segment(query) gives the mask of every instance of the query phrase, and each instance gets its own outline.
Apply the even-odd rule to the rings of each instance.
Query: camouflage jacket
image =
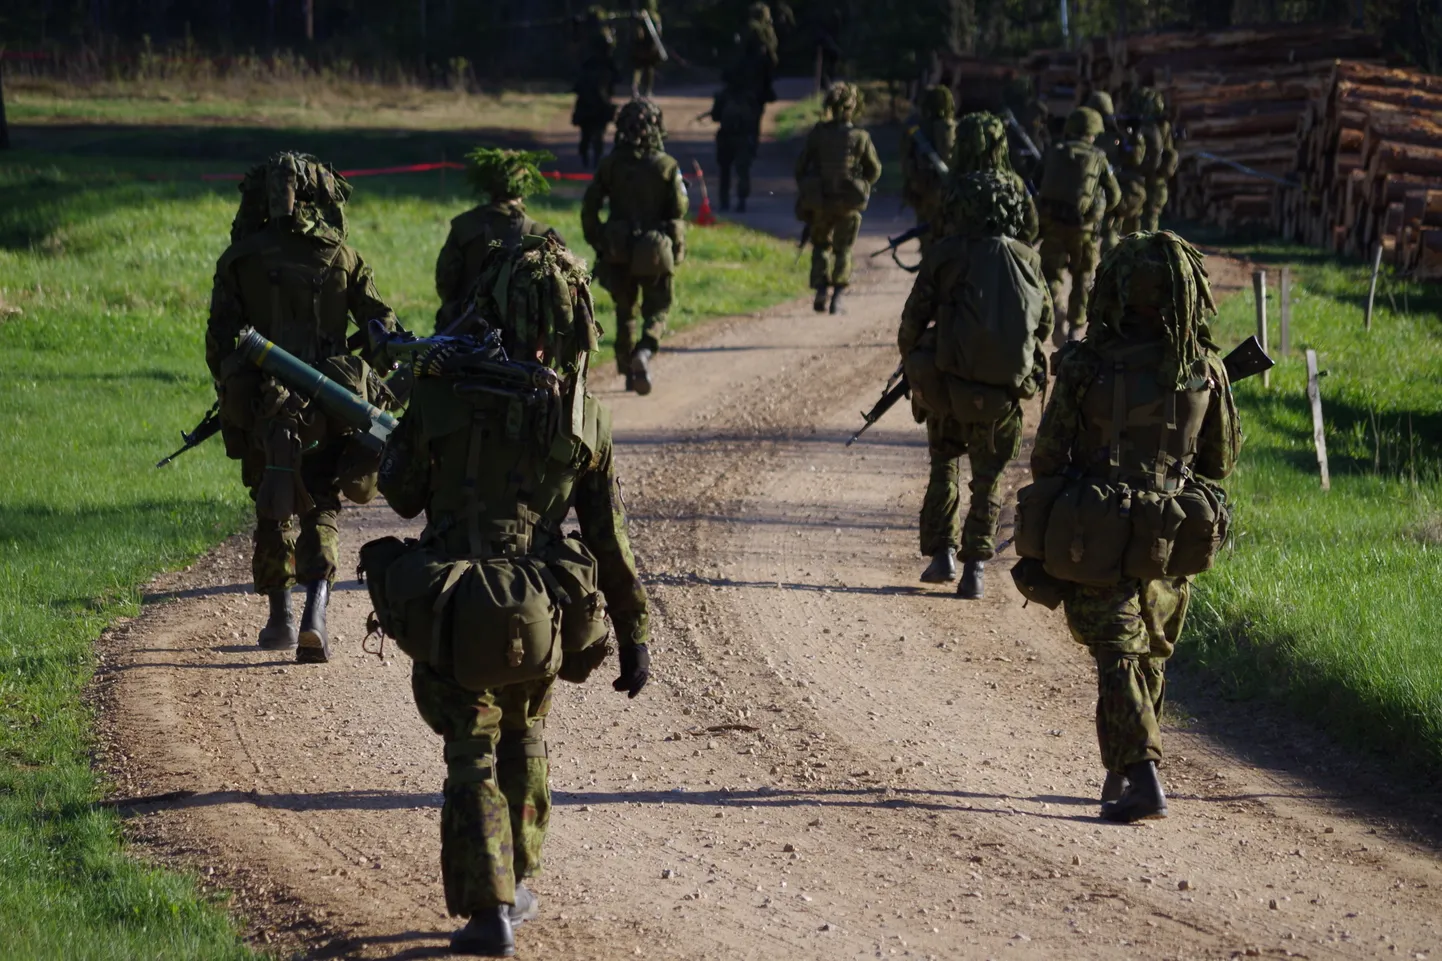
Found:
[[[435,275],[436,290],[444,307],[465,296],[492,241],[500,240],[512,245],[524,235],[554,233],[553,228],[526,215],[524,203],[518,199],[475,207],[452,219],[449,234],[436,262]]]
[[[809,133],[795,164],[795,179],[801,185],[809,178],[818,177],[827,196],[839,181],[848,180],[864,184],[868,199],[870,188],[881,176],[882,168],[877,151],[868,132],[845,121],[832,120],[816,124]]]
[[[690,202],[677,160],[662,151],[638,156],[627,150],[615,149],[603,159],[582,199],[581,219],[584,237],[599,252],[607,249],[606,236],[612,232],[657,230],[671,238],[679,263],[684,252],[685,216]],[[601,212],[603,206],[608,207],[608,218],[603,224]]]

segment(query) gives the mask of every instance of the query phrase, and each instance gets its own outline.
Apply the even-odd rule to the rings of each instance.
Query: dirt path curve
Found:
[[[1099,823],[1090,666],[1055,614],[1022,605],[997,564],[984,602],[919,588],[914,525],[927,471],[923,434],[900,410],[849,451],[841,443],[894,364],[893,330],[909,279],[891,266],[862,270],[847,316],[814,315],[804,301],[675,337],[659,360],[656,392],[644,400],[599,384],[613,410],[635,542],[655,604],[655,683],[635,702],[609,691],[609,671],[583,687],[561,684],[550,727],[556,800],[539,919],[519,931],[520,957],[534,959],[1013,958],[1430,957],[1437,948],[1442,879],[1434,853],[1311,780],[1242,759],[1202,732],[1227,720],[1222,707],[1169,736],[1173,818],[1132,829]],[[366,595],[352,579],[338,585],[332,611],[339,656],[328,666],[302,668],[253,647],[265,605],[249,591],[246,543],[240,538],[152,587],[143,615],[102,640],[106,759],[129,803],[136,835],[239,894],[261,940],[314,957],[442,957],[448,931],[438,875],[441,748],[411,706],[406,659],[361,652]],[[375,504],[346,512],[345,545],[415,529]],[[896,227],[878,216],[870,233]]]

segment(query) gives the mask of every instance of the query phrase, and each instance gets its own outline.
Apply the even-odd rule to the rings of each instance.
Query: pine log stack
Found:
[[[1047,107],[1050,117],[1056,120],[1063,120],[1080,100],[1079,87],[1079,56],[1075,51],[1061,50],[1043,50],[1032,53],[1024,62],[1024,70],[1032,77],[1036,96]]]
[[[1442,77],[1362,62],[1338,61],[1326,86],[1302,114],[1297,134],[1296,177],[1304,186],[1279,200],[1279,225],[1285,237],[1347,255],[1367,255],[1380,243],[1386,261],[1423,279],[1442,279],[1442,113]]]
[[[1126,110],[1127,91],[1138,85],[1153,85],[1166,95],[1182,161],[1171,189],[1172,211],[1181,217],[1228,227],[1274,223],[1285,194],[1298,192],[1278,182],[1291,179],[1296,165],[1298,121],[1327,88],[1338,57],[1360,59],[1380,57],[1380,41],[1371,35],[1330,25],[1254,26],[1215,32],[1165,32],[1095,40],[1082,51],[1080,70],[1083,87],[1113,91],[1119,113]],[[1223,158],[1256,172],[1252,174],[1214,158]]]

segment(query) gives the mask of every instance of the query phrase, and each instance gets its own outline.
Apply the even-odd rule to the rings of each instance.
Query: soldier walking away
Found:
[[[1146,182],[1146,200],[1141,222],[1141,230],[1154,231],[1158,229],[1161,214],[1168,200],[1168,181],[1175,175],[1179,161],[1164,96],[1153,87],[1140,87],[1133,91],[1131,101],[1137,139],[1146,146],[1139,162]]]
[[[1064,272],[1070,272],[1071,286],[1064,326],[1057,324],[1058,341],[1079,337],[1086,322],[1087,295],[1099,260],[1099,232],[1107,214],[1119,203],[1121,192],[1104,153],[1093,142],[1103,131],[1102,117],[1094,110],[1082,106],[1067,118],[1063,141],[1052,146],[1044,156],[1038,186],[1042,242],[1041,247],[1042,265],[1055,302],[1061,298]]]
[[[752,121],[752,136],[759,142],[761,124],[765,106],[777,99],[774,84],[775,71],[779,63],[779,45],[769,5],[758,1],[750,6],[737,61],[731,67],[723,78],[729,86],[735,86],[746,92],[757,105]]]
[[[1103,129],[1093,144],[1104,153],[1110,168],[1120,187],[1126,149],[1126,139],[1118,124],[1111,96],[1104,91],[1092,91],[1085,100],[1084,106],[1097,112],[1102,119]],[[1118,204],[1106,213],[1099,231],[1100,250],[1103,254],[1114,247],[1120,235],[1120,227],[1126,195],[1124,189]]]
[[[665,60],[664,51],[659,42],[662,28],[661,16],[658,9],[658,0],[643,0],[640,7],[632,9],[631,26],[630,57],[632,68],[632,78],[631,93],[633,98],[649,98],[654,93],[655,68]],[[646,24],[649,16],[650,27]],[[651,27],[655,30],[654,36]]]
[[[604,151],[606,128],[615,117],[616,108],[612,101],[615,86],[621,79],[621,72],[615,61],[616,42],[614,32],[604,18],[604,10],[593,6],[587,13],[585,24],[586,33],[585,52],[573,90],[577,95],[570,122],[580,130],[579,153],[584,166],[592,169],[599,163]]]
[[[664,334],[667,314],[672,305],[674,272],[685,258],[685,221],[689,198],[676,160],[664,151],[665,131],[661,109],[648,100],[632,100],[623,107],[618,118],[613,151],[604,159],[583,196],[581,218],[586,240],[596,251],[595,277],[614,299],[617,321],[615,348],[618,371],[626,378],[626,388],[644,396],[651,391],[651,364]],[[638,299],[642,318],[640,337],[636,336]],[[608,219],[603,223],[600,218],[602,205],[608,205]]]
[[[719,124],[716,139],[717,162],[719,171],[720,209],[729,210],[734,171],[738,212],[745,212],[751,185],[750,174],[758,146],[756,132],[761,106],[752,91],[742,86],[732,84],[717,93],[709,117]]]
[[[957,121],[954,148],[951,154],[950,181],[953,185],[970,174],[981,172],[997,172],[1010,182],[1024,199],[1023,222],[1016,236],[1025,243],[1034,244],[1039,234],[1039,222],[1035,204],[1023,179],[1012,166],[1005,124],[1001,118],[987,112],[973,112],[962,117]],[[940,229],[943,235],[952,231],[955,225],[943,223]],[[943,220],[947,215],[944,203],[942,209]]]
[[[256,512],[252,562],[255,591],[269,597],[270,614],[257,642],[267,650],[295,650],[298,663],[328,661],[326,614],[329,590],[337,571],[341,495],[362,504],[375,494],[377,459],[339,425],[237,354],[239,334],[247,326],[379,407],[389,406],[393,399],[369,364],[354,352],[366,343],[363,333],[372,319],[394,329],[396,317],[378,295],[370,269],[347,243],[344,207],[352,188],[328,165],[309,155],[285,152],[252,169],[241,182],[241,204],[231,228],[231,243],[217,263],[206,337],[206,361],[217,386],[226,455],[241,462],[242,479],[251,492]],[[298,630],[292,611],[290,589],[295,582],[304,585],[306,599]],[[359,331],[347,339],[350,321]]]
[[[1167,815],[1167,802],[1156,768],[1163,756],[1159,724],[1163,709],[1166,663],[1181,635],[1190,593],[1190,576],[1209,568],[1227,534],[1229,509],[1217,482],[1230,473],[1240,452],[1241,436],[1228,375],[1210,337],[1207,318],[1215,312],[1201,253],[1169,231],[1126,236],[1101,262],[1085,340],[1065,345],[1055,359],[1057,381],[1040,424],[1031,461],[1034,483],[1018,493],[1017,550],[1023,557],[1012,573],[1024,595],[1053,607],[1062,602],[1073,637],[1088,648],[1096,660],[1098,687],[1096,726],[1106,777],[1102,817],[1125,822]]]
[[[943,235],[942,210],[949,169],[946,164],[955,149],[956,129],[953,95],[948,87],[938,85],[927,88],[921,99],[919,117],[905,126],[901,147],[902,199],[916,213],[919,224],[930,224],[931,232],[922,236],[922,250]]]
[[[418,543],[388,537],[364,546],[361,561],[379,625],[413,658],[412,689],[421,718],[443,738],[447,774],[443,788],[441,868],[448,914],[469,920],[450,940],[455,953],[488,957],[513,956],[515,926],[538,915],[537,898],[524,883],[539,872],[551,806],[546,725],[555,679],[583,683],[609,654],[607,612],[620,648],[620,675],[611,686],[634,698],[649,681],[648,604],[629,543],[614,463],[609,412],[585,390],[588,360],[598,341],[584,263],[550,237],[530,237],[518,248],[493,247],[473,290],[473,305],[489,330],[488,340],[418,342],[414,397],[385,450],[379,485],[391,507],[408,519],[425,511],[426,525]],[[562,524],[573,507],[580,531],[563,534]]]
[[[932,560],[920,578],[929,584],[955,581],[957,547],[964,565],[957,595],[968,600],[983,597],[985,564],[995,556],[1002,472],[1019,451],[1023,432],[1022,400],[1036,395],[1047,382],[1046,358],[1042,348],[1051,331],[1053,313],[1036,252],[1018,238],[1026,219],[1026,194],[1002,171],[967,174],[950,188],[944,201],[950,232],[927,248],[902,315],[897,344],[912,391],[914,417],[926,424],[931,474],[920,515],[920,550]],[[970,455],[971,497],[964,524],[960,524],[959,457]]]
[[[448,236],[436,262],[435,281],[441,304],[436,320],[436,329],[454,334],[463,331],[448,329],[464,309],[461,303],[474,280],[492,242],[515,246],[526,235],[555,234],[554,228],[528,217],[524,200],[528,196],[548,193],[551,185],[538,166],[556,159],[548,151],[523,151],[492,148],[477,148],[467,155],[466,177],[481,199],[481,203],[452,219]]]
[[[810,282],[815,291],[814,310],[840,314],[843,293],[849,283],[852,267],[852,251],[873,186],[881,175],[881,164],[869,134],[851,123],[861,107],[861,94],[855,86],[839,81],[828,87],[822,103],[822,119],[809,133],[795,164],[795,177],[798,185],[797,218],[806,224],[812,246]]]

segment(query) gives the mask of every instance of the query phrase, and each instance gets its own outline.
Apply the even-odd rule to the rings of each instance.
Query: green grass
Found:
[[[152,466],[209,405],[213,393],[201,358],[205,315],[215,259],[225,247],[236,186],[199,182],[199,171],[235,169],[220,159],[165,159],[194,133],[121,132],[87,134],[69,157],[14,150],[0,161],[0,451],[0,744],[0,959],[248,958],[230,918],[188,878],[152,868],[125,855],[118,817],[95,804],[105,789],[90,767],[91,728],[81,694],[93,671],[92,641],[108,623],[139,612],[139,587],[158,571],[182,565],[246,523],[248,500],[218,441],[192,452],[163,472]],[[430,331],[434,311],[433,264],[450,218],[468,204],[453,173],[443,193],[437,175],[360,180],[351,210],[352,241],[374,268],[382,294],[414,330]],[[710,316],[752,311],[805,290],[785,241],[725,226],[691,231],[688,258],[677,276],[674,328]],[[313,136],[288,132],[292,143],[330,147],[340,163],[387,163],[417,147],[333,131]],[[535,207],[584,253],[575,196],[555,196]],[[251,134],[240,157],[264,156],[271,131]],[[210,136],[232,151],[241,133],[212,130]],[[610,301],[601,294],[599,319],[613,330]]]
[[[1241,465],[1227,486],[1237,504],[1233,538],[1214,571],[1199,578],[1189,639],[1182,655],[1221,679],[1232,696],[1270,698],[1319,721],[1343,739],[1442,772],[1442,621],[1435,616],[1435,599],[1442,595],[1442,330],[1437,292],[1394,284],[1397,311],[1384,293],[1370,333],[1362,328],[1368,271],[1360,265],[1339,264],[1310,250],[1288,247],[1236,248],[1254,259],[1294,265],[1293,353],[1278,359],[1269,390],[1255,377],[1235,387],[1246,439]],[[1331,479],[1330,492],[1320,490],[1306,387],[1305,348],[1318,352]],[[1250,291],[1224,302],[1215,329],[1228,347],[1255,330],[1255,302]],[[1276,269],[1272,269],[1270,318],[1276,347]]]

